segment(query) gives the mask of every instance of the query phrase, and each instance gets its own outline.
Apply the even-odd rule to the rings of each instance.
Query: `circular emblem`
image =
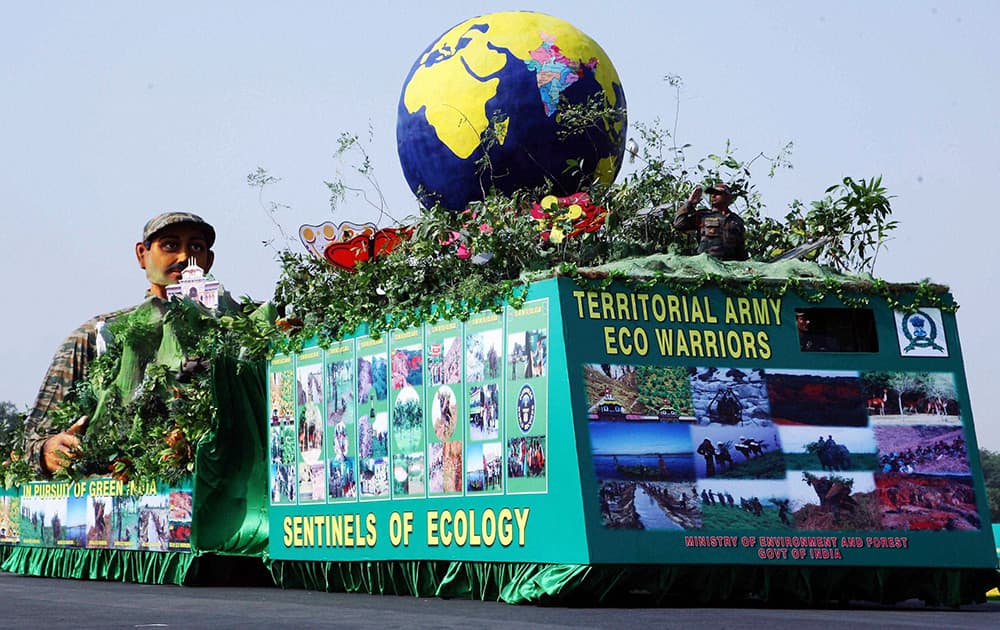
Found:
[[[535,399],[533,389],[527,384],[522,386],[518,396],[517,409],[517,417],[518,425],[523,433],[528,433],[533,425],[535,417]]]
[[[909,343],[902,351],[907,352],[916,348],[931,348],[943,351],[944,349],[935,342],[938,333],[937,326],[933,318],[918,309],[917,311],[905,315],[902,321],[902,332]]]

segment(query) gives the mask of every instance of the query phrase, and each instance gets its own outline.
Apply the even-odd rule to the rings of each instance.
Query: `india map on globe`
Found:
[[[596,180],[611,184],[621,166],[627,127],[625,97],[617,72],[603,49],[583,32],[561,19],[534,12],[503,12],[470,19],[448,30],[421,54],[405,79],[398,107],[397,134],[398,153],[406,180],[425,208],[437,203],[458,212],[493,188],[505,193],[552,183],[546,192],[559,195],[572,194]],[[609,113],[581,125],[567,119],[568,108],[587,104],[597,105]],[[578,169],[570,168],[570,161],[577,161]]]

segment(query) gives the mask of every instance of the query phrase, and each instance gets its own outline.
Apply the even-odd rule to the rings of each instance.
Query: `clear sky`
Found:
[[[744,159],[794,142],[793,169],[768,180],[763,168],[754,177],[773,216],[782,216],[792,199],[813,200],[847,174],[856,178],[883,175],[902,227],[878,263],[877,274],[894,282],[929,278],[950,285],[962,307],[958,315],[979,441],[989,448],[1000,449],[1000,430],[989,397],[998,330],[993,325],[1000,229],[992,187],[1000,181],[996,24],[1000,23],[1000,4],[993,2],[716,2],[462,1],[408,2],[241,2],[8,2],[0,28],[0,189],[3,201],[0,246],[6,262],[5,295],[0,315],[5,361],[0,373],[0,398],[29,405],[55,348],[69,331],[91,316],[137,303],[146,285],[132,252],[145,220],[168,208],[196,211],[219,230],[215,275],[235,293],[270,298],[278,275],[274,245],[304,222],[376,220],[377,214],[361,200],[351,200],[332,214],[325,183],[350,170],[333,158],[339,133],[356,132],[366,139],[391,216],[401,219],[417,210],[395,155],[395,117],[402,81],[417,55],[442,32],[466,18],[499,10],[536,9],[570,21],[600,43],[613,61],[623,82],[631,122],[675,121],[674,92],[663,77],[678,74],[683,80],[676,135],[694,157],[719,151],[729,139]],[[264,191],[264,205],[245,179],[259,165],[282,180]],[[265,207],[271,201],[284,205],[272,214]]]
[[[600,455],[647,454],[676,454],[689,453],[693,450],[688,426],[684,424],[666,423],[596,421],[588,423],[593,452]]]
[[[872,453],[877,452],[874,433],[869,428],[780,426],[779,431],[782,449],[786,453],[796,452],[801,453],[806,452],[805,445],[817,441],[821,437],[825,438],[832,435],[837,443],[847,447],[851,453]]]
[[[791,471],[787,477],[786,492],[791,501],[793,511],[799,509],[805,504],[809,503],[819,505],[819,498],[814,488],[804,481],[802,473],[798,471]],[[837,476],[849,479],[855,479],[852,488],[852,492],[857,494],[875,491],[875,486],[873,474],[869,472],[836,472]],[[811,472],[819,476],[829,475],[830,473],[816,470]]]

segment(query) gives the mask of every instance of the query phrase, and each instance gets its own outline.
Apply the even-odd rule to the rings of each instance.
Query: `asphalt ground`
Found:
[[[826,609],[797,609],[760,607],[724,608],[575,608],[536,606],[516,606],[495,602],[316,592],[262,587],[180,587],[28,577],[0,572],[0,628],[205,628],[215,630],[234,628],[460,628],[464,630],[490,628],[526,630],[548,628],[630,628],[648,630],[655,628],[738,629],[756,628],[810,630],[817,628],[863,629],[926,628],[1000,628],[1000,601],[958,608],[927,608],[915,600],[891,607],[855,603],[847,607]]]

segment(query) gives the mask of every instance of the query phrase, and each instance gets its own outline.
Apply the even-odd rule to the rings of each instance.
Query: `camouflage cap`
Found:
[[[215,231],[212,226],[199,216],[192,213],[184,212],[167,212],[156,216],[148,221],[144,227],[142,237],[143,242],[147,242],[158,232],[169,226],[185,223],[195,225],[203,230],[209,248],[213,246],[215,239]]]
[[[730,196],[734,196],[733,188],[729,185],[723,182],[718,182],[705,189],[705,193],[709,195],[714,194],[718,194]]]

